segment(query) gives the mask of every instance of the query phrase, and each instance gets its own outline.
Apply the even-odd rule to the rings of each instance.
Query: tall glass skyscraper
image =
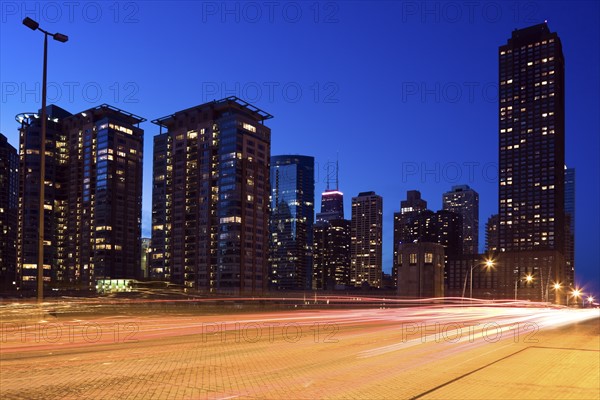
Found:
[[[310,156],[292,155],[271,156],[271,196],[270,203],[271,207],[270,226],[271,243],[270,252],[270,270],[272,287],[277,289],[308,290],[312,289],[313,267],[313,232],[314,210],[314,158]]]

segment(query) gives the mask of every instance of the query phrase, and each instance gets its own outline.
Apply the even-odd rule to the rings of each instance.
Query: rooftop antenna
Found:
[[[336,154],[336,191],[339,191],[339,150]]]
[[[326,175],[326,190],[329,191],[330,189],[330,176],[329,172],[330,164],[328,160],[327,164]]]

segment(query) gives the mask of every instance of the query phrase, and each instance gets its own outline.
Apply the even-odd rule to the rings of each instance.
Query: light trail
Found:
[[[598,352],[598,331],[594,324],[600,317],[600,310],[537,306],[518,307],[513,303],[494,303],[413,305],[409,307],[377,308],[380,298],[372,303],[372,308],[324,308],[242,312],[227,314],[202,314],[202,308],[187,302],[191,308],[168,307],[160,312],[133,305],[128,315],[115,315],[101,302],[47,303],[46,309],[58,310],[54,316],[38,323],[39,309],[28,304],[13,304],[0,306],[0,315],[12,315],[12,322],[3,322],[0,355],[2,363],[2,398],[39,397],[53,390],[57,397],[77,398],[64,393],[85,393],[88,398],[121,398],[120,390],[140,398],[319,398],[326,397],[411,398],[456,377],[526,348],[585,347]],[[101,326],[103,334],[95,340],[82,340],[80,331],[87,326]],[[74,339],[64,336],[59,340],[51,341],[56,326],[73,326]],[[581,335],[565,335],[561,330],[584,325],[591,339]],[[123,341],[124,336],[132,332],[127,327],[135,327],[135,341]],[[581,366],[593,372],[594,364],[588,360]],[[580,399],[587,396],[586,389],[577,393]]]

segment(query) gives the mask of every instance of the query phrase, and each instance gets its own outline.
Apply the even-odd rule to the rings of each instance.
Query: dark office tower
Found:
[[[0,291],[13,290],[17,288],[13,284],[16,280],[17,251],[16,253],[17,233],[18,197],[18,168],[19,158],[16,150],[7,140],[6,136],[0,133]]]
[[[498,235],[499,225],[499,214],[492,214],[488,219],[486,223],[486,252],[488,253],[495,252],[499,250],[499,239]]]
[[[463,240],[462,236],[463,228],[463,220],[460,214],[447,210],[440,210],[435,213],[430,212],[431,214],[424,212],[419,216],[419,237],[421,242],[428,242],[441,244],[444,248],[444,253],[446,257],[453,256],[457,256],[463,254]]]
[[[479,250],[479,197],[478,193],[467,185],[460,185],[458,186],[453,186],[450,192],[443,193],[443,209],[454,212],[462,216],[463,254],[478,254]]]
[[[333,190],[327,189],[322,193],[321,200],[321,212],[317,213],[316,217],[317,221],[326,221],[336,219],[344,219],[343,198],[343,193],[337,189]]]
[[[351,242],[351,261],[350,284],[359,287],[366,283],[371,287],[381,287],[382,261],[382,227],[383,201],[382,197],[372,192],[362,192],[356,197],[352,197]]]
[[[78,283],[83,287],[94,288],[96,280],[136,278],[141,275],[141,227],[142,191],[143,130],[137,126],[146,119],[107,105],[102,105],[66,118],[62,121],[63,131],[67,137],[69,152],[69,166],[65,175],[68,195],[66,200],[67,212],[65,236],[67,279],[71,284]]]
[[[552,281],[562,282],[564,278],[564,161],[565,140],[564,121],[565,117],[564,92],[564,61],[561,42],[557,34],[550,31],[546,23],[514,31],[507,43],[499,48],[499,238],[501,251],[505,251],[504,271],[500,279],[501,288],[507,296],[525,273],[534,274],[533,284],[524,284],[519,293],[523,298],[546,299],[547,289]]]
[[[565,233],[565,254],[564,252],[566,266],[565,275],[565,286],[567,285],[574,286],[575,270],[575,168],[565,168],[565,228],[567,229]]]
[[[271,211],[269,232],[271,236],[270,255],[270,270],[272,287],[278,289],[295,289],[300,290],[312,288],[313,268],[313,232],[314,210],[314,158],[309,156],[291,155],[271,156],[271,169],[270,173],[271,191]]]
[[[427,202],[421,198],[421,193],[415,190],[411,190],[407,192],[407,199],[402,201],[400,205],[400,212],[394,213],[393,253],[392,279],[397,287],[397,276],[398,278],[397,267],[399,258],[397,252],[398,244],[403,243],[411,243],[416,240],[418,235],[414,230],[414,223],[416,219],[421,213],[427,209]]]
[[[313,289],[321,289],[330,290],[343,288],[350,283],[350,271],[351,259],[350,255],[351,235],[351,221],[343,219],[332,219],[328,221],[317,221],[314,226],[314,248]]]
[[[152,273],[189,288],[210,292],[247,293],[261,292],[266,289],[269,236],[268,227],[270,142],[271,130],[263,124],[271,115],[234,96],[193,107],[153,121],[168,132],[160,132],[154,143],[154,176],[153,181]]]
[[[44,208],[44,250],[43,259],[45,283],[65,281],[66,275],[65,260],[67,256],[65,249],[66,238],[65,234],[67,214],[66,209],[67,192],[66,179],[67,167],[69,158],[67,136],[62,130],[61,121],[72,114],[54,105],[49,105],[46,110],[48,115],[46,134]],[[40,150],[41,120],[38,113],[24,113],[17,115],[16,119],[20,123],[19,156],[19,201],[17,243],[17,283],[21,288],[35,289],[37,285],[39,214],[40,198],[39,194],[40,180]]]

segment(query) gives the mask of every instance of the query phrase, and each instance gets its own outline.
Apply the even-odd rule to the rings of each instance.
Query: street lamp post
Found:
[[[28,17],[23,20],[23,24],[33,30],[38,30],[44,33],[43,73],[42,92],[41,128],[40,141],[40,177],[39,192],[38,247],[37,284],[37,299],[40,304],[43,300],[43,282],[44,274],[43,270],[44,264],[44,210],[45,188],[45,148],[47,121],[46,100],[47,102],[47,58],[48,36],[52,36],[53,39],[63,43],[68,41],[68,36],[60,33],[50,33],[40,28],[39,23]]]
[[[471,267],[470,276],[470,298],[473,298],[473,293],[472,295],[473,289],[473,269],[478,266],[482,266],[481,265],[478,265]],[[494,262],[491,260],[489,259],[482,265],[485,266],[488,270],[494,267]]]
[[[515,295],[515,301],[517,300],[518,282],[522,281],[524,279],[522,278],[520,278],[515,281],[515,287],[514,291]],[[528,275],[524,277],[525,281],[528,283],[530,283],[533,279],[532,275]]]

